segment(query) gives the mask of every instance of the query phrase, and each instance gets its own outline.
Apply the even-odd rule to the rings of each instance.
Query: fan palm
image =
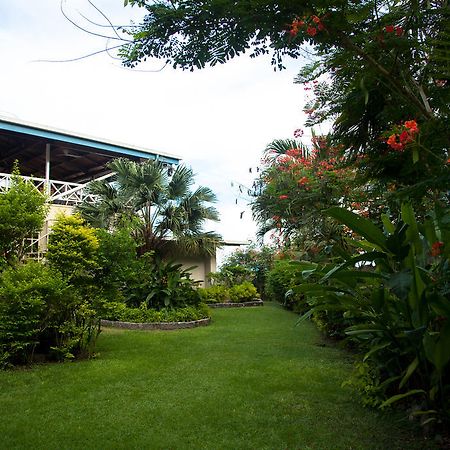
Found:
[[[200,186],[193,190],[194,174],[190,168],[180,164],[170,176],[166,166],[158,160],[149,160],[142,163],[137,163],[128,159],[120,158],[110,163],[109,168],[115,173],[112,179],[91,182],[89,192],[97,197],[96,203],[84,203],[79,206],[79,210],[85,219],[94,226],[110,229],[114,229],[125,224],[130,225],[139,244],[141,253],[152,251],[163,257],[175,252],[198,253],[213,254],[222,237],[216,233],[202,231],[206,220],[219,221],[218,212],[211,204],[216,202],[216,196],[209,188]]]

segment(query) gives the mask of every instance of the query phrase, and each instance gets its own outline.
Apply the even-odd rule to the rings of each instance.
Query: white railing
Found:
[[[73,183],[55,180],[50,180],[48,181],[42,178],[24,176],[20,176],[25,180],[32,183],[38,190],[44,193],[48,193],[50,197],[50,203],[65,204],[63,205],[73,206],[77,205],[85,201],[90,202],[94,202],[96,198],[94,195],[87,193],[86,184]],[[11,185],[12,174],[0,173],[0,193],[7,191]]]
[[[38,233],[31,237],[25,238],[24,241],[24,254],[26,259],[32,259],[40,261],[44,259],[48,244],[48,234]]]

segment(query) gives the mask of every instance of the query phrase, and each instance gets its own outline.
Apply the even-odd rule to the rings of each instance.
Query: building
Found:
[[[182,158],[173,155],[130,145],[78,134],[67,131],[8,118],[0,118],[0,192],[8,189],[11,179],[11,171],[15,161],[19,162],[21,175],[30,181],[39,189],[49,195],[51,206],[44,228],[38,236],[30,237],[29,250],[37,257],[45,251],[52,224],[59,213],[71,213],[76,205],[89,198],[86,186],[92,180],[106,179],[112,175],[106,166],[108,162],[119,157],[125,157],[139,162],[148,159],[158,159],[169,166],[177,166]],[[191,266],[198,265],[193,274],[194,279],[205,280],[205,275],[216,268],[215,257],[191,257],[186,261],[179,259],[182,263]]]

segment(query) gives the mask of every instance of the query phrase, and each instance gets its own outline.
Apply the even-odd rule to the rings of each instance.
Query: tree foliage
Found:
[[[46,203],[46,197],[34,187],[35,186],[21,178],[16,170],[12,176],[10,188],[7,191],[0,193],[0,257],[10,265],[23,256],[24,250],[24,239],[38,232],[42,229],[48,210]]]
[[[90,184],[90,192],[98,197],[95,204],[86,203],[81,205],[80,212],[87,221],[95,226],[110,229],[117,229],[125,224],[132,229],[141,254],[153,250],[161,256],[167,256],[180,251],[191,253],[205,252],[212,255],[222,239],[217,233],[202,231],[207,220],[218,221],[218,212],[211,204],[217,200],[214,194],[208,187],[198,186],[193,191],[194,175],[191,169],[180,164],[170,176],[168,169],[159,161],[149,160],[141,164],[125,159],[117,159],[109,165],[114,172],[114,180],[95,181]]]
[[[449,113],[450,71],[450,11],[446,1],[416,0],[412,1],[368,0],[357,2],[334,0],[308,1],[275,1],[259,0],[234,2],[225,0],[160,0],[155,2],[132,0],[128,4],[143,8],[146,12],[142,23],[125,31],[132,42],[122,47],[121,56],[125,65],[133,66],[149,57],[164,59],[169,64],[186,70],[224,62],[245,52],[254,56],[271,53],[273,63],[281,69],[284,56],[309,58],[296,80],[301,83],[315,82],[314,98],[306,110],[311,113],[309,124],[320,123],[327,119],[333,120],[335,141],[344,145],[347,156],[354,159],[359,153],[367,156],[359,168],[366,175],[383,180],[396,178],[400,187],[414,185],[421,195],[429,194],[429,189],[440,189],[448,184]],[[420,151],[413,160],[409,152],[390,152],[382,135],[400,122],[416,118],[420,127]]]

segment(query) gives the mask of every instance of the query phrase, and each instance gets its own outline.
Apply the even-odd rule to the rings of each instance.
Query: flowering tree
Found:
[[[387,180],[396,179],[396,189],[416,184],[416,197],[447,187],[449,180],[448,155],[449,141],[448,117],[450,66],[448,40],[450,24],[447,2],[423,0],[408,1],[368,0],[357,2],[326,0],[319,2],[293,0],[288,2],[256,0],[251,2],[161,0],[154,2],[143,0],[128,0],[129,5],[145,8],[145,17],[142,23],[126,30],[130,42],[124,45],[120,53],[125,65],[134,66],[148,57],[157,57],[176,67],[190,70],[224,62],[247,51],[253,56],[271,53],[273,64],[282,69],[284,56],[309,58],[310,62],[303,67],[297,78],[298,83],[313,83],[314,99],[304,108],[308,112],[310,125],[332,119],[336,142],[343,144],[349,158],[365,155],[359,166],[360,173],[380,180],[382,190]],[[421,148],[413,158],[408,153],[392,152],[382,134],[410,120],[415,120],[420,130]]]
[[[323,209],[333,206],[345,204],[363,214],[370,214],[363,201],[367,196],[365,191],[356,187],[354,183],[356,172],[353,168],[343,165],[342,149],[338,146],[333,146],[330,141],[330,136],[313,136],[312,147],[308,148],[299,141],[295,140],[275,141],[267,146],[263,160],[264,166],[258,183],[263,187],[261,193],[253,202],[253,213],[260,225],[260,236],[272,231],[271,235],[279,247],[285,247],[295,243],[296,247],[315,255],[324,246],[340,236],[337,227],[322,213]]]

